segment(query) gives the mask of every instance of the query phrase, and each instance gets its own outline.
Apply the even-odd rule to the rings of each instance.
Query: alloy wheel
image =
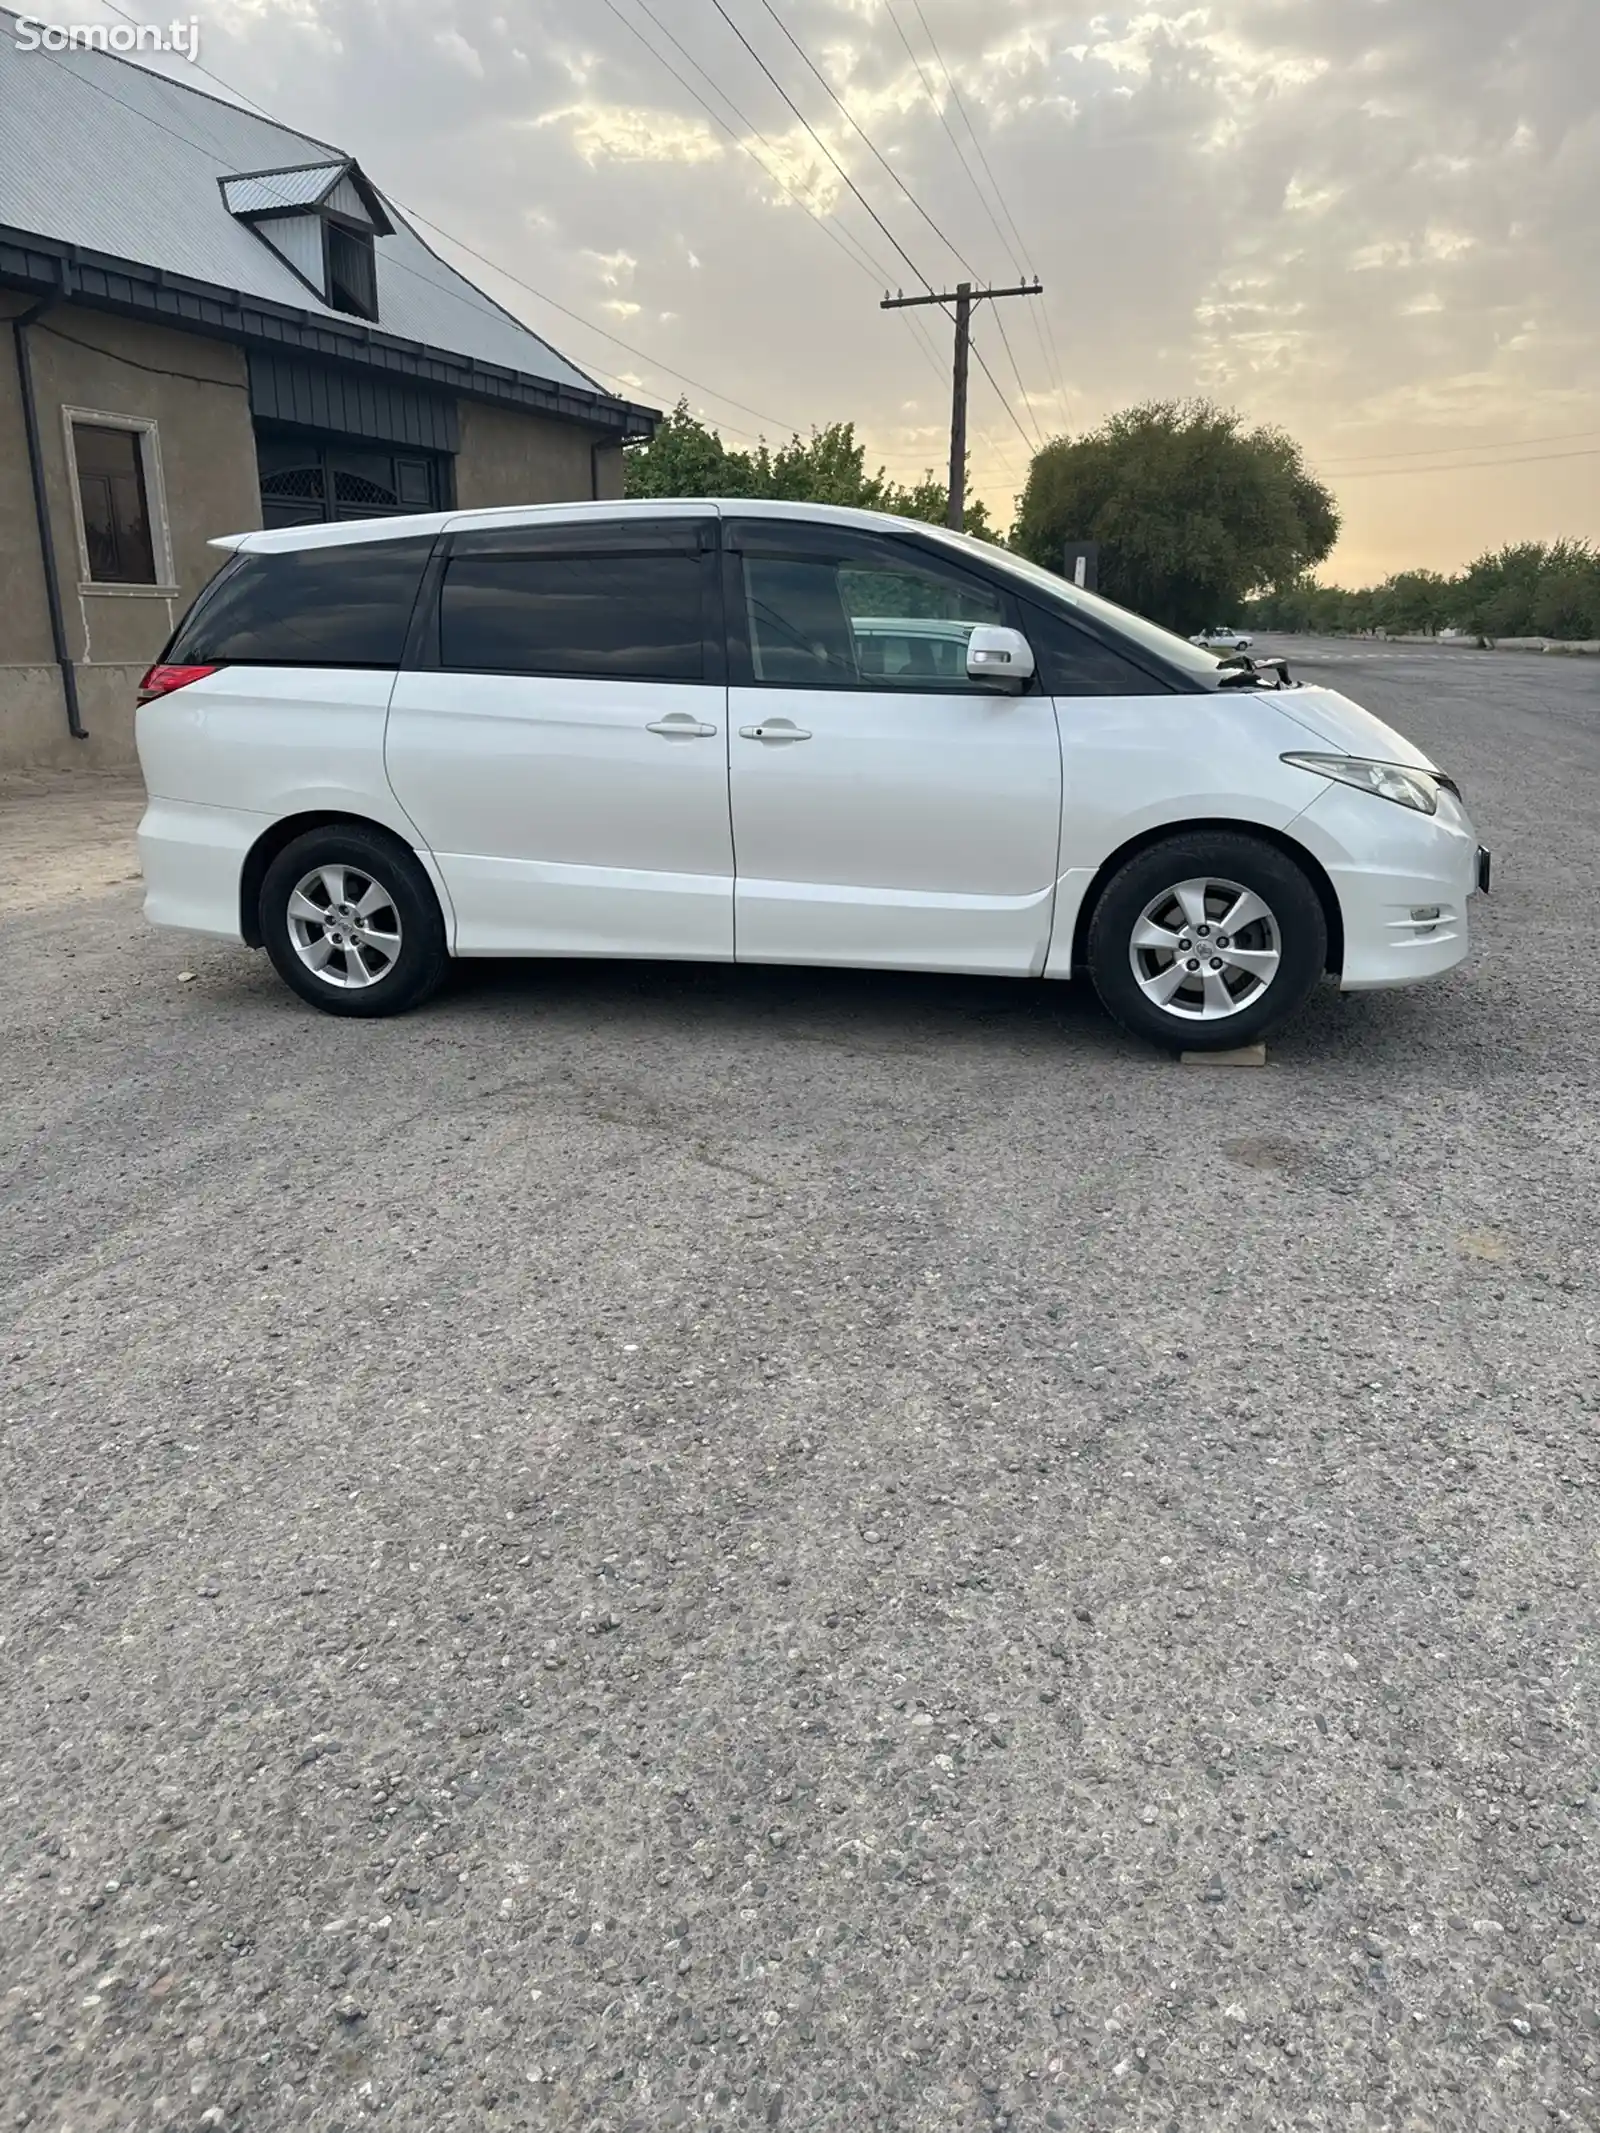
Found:
[[[300,961],[323,983],[341,990],[365,989],[386,978],[400,954],[402,937],[401,919],[392,892],[376,877],[351,865],[327,864],[305,875],[290,894],[286,910],[288,939]]]
[[[1149,901],[1133,928],[1129,954],[1134,975],[1144,995],[1164,1013],[1178,1019],[1213,1021],[1235,1015],[1258,1001],[1277,975],[1283,950],[1277,918],[1263,897],[1235,881],[1201,876],[1174,884]]]

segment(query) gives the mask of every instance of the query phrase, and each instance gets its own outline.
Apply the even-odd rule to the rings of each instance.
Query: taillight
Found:
[[[149,669],[139,685],[138,702],[144,704],[189,685],[220,670],[216,665],[171,665],[158,663]]]

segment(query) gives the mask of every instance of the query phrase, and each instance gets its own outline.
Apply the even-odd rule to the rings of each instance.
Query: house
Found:
[[[100,49],[55,51],[17,41],[18,16],[0,9],[0,766],[131,762],[136,683],[220,558],[208,539],[242,529],[456,506],[476,507],[621,494],[623,439],[651,435],[659,416],[609,393],[438,256],[348,153]]]

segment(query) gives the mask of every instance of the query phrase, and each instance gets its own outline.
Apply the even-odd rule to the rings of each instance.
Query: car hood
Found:
[[[1286,717],[1340,753],[1425,770],[1438,770],[1431,758],[1384,721],[1335,690],[1309,685],[1272,693],[1271,701]]]

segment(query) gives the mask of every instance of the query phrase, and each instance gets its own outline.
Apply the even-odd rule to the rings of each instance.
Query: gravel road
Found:
[[[470,970],[419,1016],[366,1027],[311,1015],[246,951],[153,933],[104,848],[4,921],[0,1114],[0,2125],[56,2133],[728,2127],[816,2133],[1265,2128],[1454,2133],[1600,2124],[1600,1756],[1597,1750],[1600,1337],[1593,881],[1600,827],[1600,662],[1296,643],[1292,660],[1394,718],[1461,778],[1498,867],[1473,963],[1415,994],[1317,998],[1262,1072],[1180,1067],[1127,1041],[1074,993],[963,981],[616,966]],[[83,834],[71,795],[39,793],[64,847]]]

